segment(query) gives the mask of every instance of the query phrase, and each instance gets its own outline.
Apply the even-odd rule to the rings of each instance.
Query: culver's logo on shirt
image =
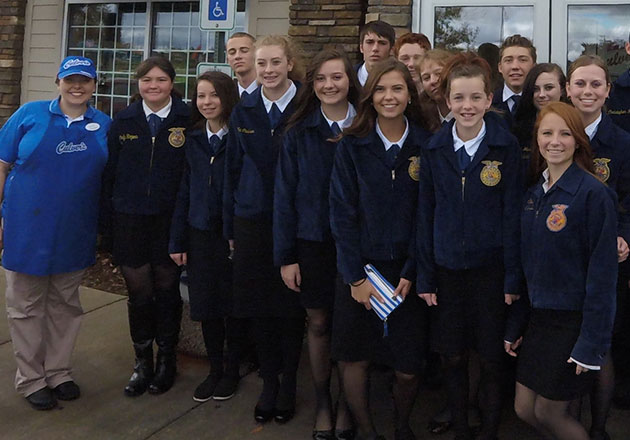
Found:
[[[58,154],[71,153],[83,151],[87,150],[87,146],[84,142],[78,143],[80,144],[75,144],[72,142],[61,141],[56,148],[56,153]]]

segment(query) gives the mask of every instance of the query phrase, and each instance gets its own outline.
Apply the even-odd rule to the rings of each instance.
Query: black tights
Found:
[[[129,302],[134,305],[140,306],[154,302],[164,302],[168,303],[175,302],[179,303],[180,300],[178,287],[179,283],[180,269],[174,264],[163,263],[155,265],[147,264],[134,268],[127,266],[121,266],[121,271],[126,283],[129,296]]]
[[[442,358],[449,404],[452,412],[452,419],[455,432],[458,438],[470,438],[471,434],[468,421],[469,389],[468,354],[456,356],[446,356]],[[504,366],[498,362],[491,362],[480,358],[479,406],[482,420],[482,425],[479,439],[491,439],[496,438],[500,421],[502,406],[502,396],[501,387],[504,375]]]
[[[243,355],[242,351],[246,340],[247,324],[246,320],[230,317],[226,318],[213,318],[205,320],[201,322],[202,332],[212,374],[220,376],[224,374],[224,342],[227,337],[227,362],[225,366],[225,373],[231,376],[238,377],[240,362]]]
[[[297,376],[297,371],[301,354],[304,328],[304,318],[253,318],[253,324],[260,367],[260,374],[263,380],[263,390],[258,401],[258,407],[263,410],[270,411],[275,407],[280,410],[289,410],[295,403]],[[282,374],[282,383],[278,379],[278,374]]]
[[[375,436],[375,430],[369,408],[369,361],[360,361],[358,362],[340,362],[343,376],[343,386],[349,408],[354,418],[359,436],[363,438],[369,438]],[[393,393],[395,408],[395,429],[409,428],[409,420],[417,393],[419,380],[417,375],[411,375],[396,371]]]

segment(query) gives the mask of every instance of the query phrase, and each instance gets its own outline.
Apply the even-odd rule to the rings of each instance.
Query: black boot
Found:
[[[169,390],[174,384],[176,373],[176,350],[180,328],[182,308],[181,299],[177,296],[177,302],[165,303],[165,301],[158,301],[156,304],[157,313],[156,342],[158,346],[155,375],[149,386],[148,393],[155,394],[161,394]]]
[[[131,336],[133,343],[136,359],[133,373],[127,385],[124,390],[125,395],[132,397],[142,395],[147,389],[149,384],[153,378],[153,349],[154,329],[153,322],[154,306],[152,302],[148,304],[138,305],[128,302],[128,311]]]

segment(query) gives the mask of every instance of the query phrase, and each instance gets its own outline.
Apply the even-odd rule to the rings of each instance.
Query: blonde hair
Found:
[[[256,51],[262,47],[269,46],[277,46],[282,48],[287,60],[293,63],[293,67],[288,75],[289,79],[296,81],[302,81],[304,77],[304,68],[297,48],[295,42],[289,38],[281,35],[268,35],[255,42]]]

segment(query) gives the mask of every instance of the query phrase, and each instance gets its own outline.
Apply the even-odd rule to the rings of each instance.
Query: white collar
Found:
[[[295,95],[297,91],[297,89],[293,81],[289,80],[290,85],[286,92],[280,98],[275,101],[269,100],[264,94],[264,87],[261,91],[261,96],[265,107],[268,114],[270,112],[273,104],[275,103],[281,112],[285,112],[284,111]]]
[[[460,139],[457,134],[456,128],[457,122],[454,123],[452,129],[452,133],[454,144],[454,151],[458,151],[460,148],[464,147],[467,153],[471,157],[473,157],[477,151],[486,134],[486,128],[485,121],[483,121],[482,126],[477,136],[474,138],[465,142]]]
[[[243,92],[245,92],[249,94],[253,93],[258,87],[259,86],[258,82],[255,80],[245,88],[241,86],[240,82],[237,81],[238,86],[239,96],[242,96]]]
[[[440,120],[441,123],[448,122],[450,122],[453,118],[454,116],[452,112],[450,110],[446,116],[442,116],[441,112],[440,111],[439,106],[436,106],[438,111],[438,113]]]
[[[521,94],[522,92],[517,93],[511,90],[507,85],[508,84],[504,84],[502,97],[503,102],[505,102],[513,96],[516,95],[521,96]]]
[[[169,101],[167,105],[161,109],[159,111],[155,112],[148,107],[144,101],[143,99],[142,103],[143,109],[146,117],[148,118],[151,114],[155,114],[161,118],[162,119],[163,119],[167,118],[170,113],[172,106],[172,99],[173,98],[169,97]]]
[[[71,118],[70,116],[64,114],[65,119],[67,122],[67,128],[69,128],[72,123],[82,121],[84,120],[84,114],[80,115],[79,116],[75,118]]]
[[[223,126],[216,134],[211,131],[208,123],[205,124],[206,128],[206,132],[208,140],[214,135],[218,136],[221,141],[228,132],[228,128],[227,126]]]
[[[365,62],[360,66],[360,67],[357,73],[357,76],[361,86],[365,86],[365,84],[367,81],[369,73],[368,73]]]
[[[378,118],[376,121],[376,131],[383,143],[386,151],[387,151],[395,144],[399,146],[401,150],[403,146],[409,133],[409,124],[407,119],[405,115],[404,119],[405,121],[405,130],[401,138],[397,141],[393,142],[387,139],[383,133],[378,122]]]
[[[542,176],[544,180],[542,184],[542,186],[544,193],[547,193],[548,192],[550,188],[549,181],[550,177],[549,170],[547,167],[542,173]]]
[[[345,118],[339,121],[334,121],[328,118],[321,107],[320,108],[321,113],[331,128],[334,122],[338,123],[339,128],[343,130],[351,125],[353,120],[356,115],[356,111],[353,105],[348,101],[348,109]]]
[[[589,138],[589,141],[593,139],[597,132],[598,126],[602,119],[602,114],[600,113],[597,119],[592,123],[585,127],[585,132]]]

